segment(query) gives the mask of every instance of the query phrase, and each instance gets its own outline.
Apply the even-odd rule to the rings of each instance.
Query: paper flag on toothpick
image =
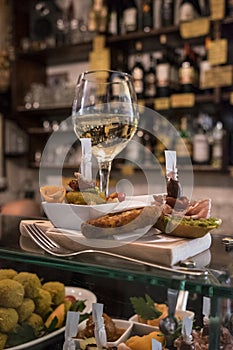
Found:
[[[167,174],[171,172],[175,172],[177,171],[176,167],[177,159],[176,155],[176,151],[165,150],[165,154],[166,168],[166,172]]]
[[[192,319],[186,316],[183,318],[182,325],[182,333],[184,341],[188,343],[192,341],[192,334],[191,336],[192,328],[192,321],[193,323]]]
[[[92,306],[92,317],[95,325],[94,332],[95,337],[98,349],[102,349],[105,345],[106,347],[107,340],[105,327],[103,315],[103,304],[99,303],[93,303]]]
[[[84,178],[88,181],[92,181],[92,156],[91,139],[89,138],[82,138],[80,139],[81,143],[82,154],[81,163],[81,173]]]
[[[203,304],[202,309],[203,317],[203,321],[204,325],[208,325],[209,321],[210,311],[210,298],[208,297],[203,297]]]
[[[152,350],[162,350],[162,344],[158,341],[156,339],[152,338]]]
[[[208,318],[210,314],[210,298],[208,297],[203,297],[203,305],[202,312],[204,316]]]
[[[67,316],[65,330],[65,340],[63,346],[63,350],[74,350],[76,349],[76,345],[74,339],[72,339],[76,336],[79,322],[80,315],[79,312],[68,311]]]

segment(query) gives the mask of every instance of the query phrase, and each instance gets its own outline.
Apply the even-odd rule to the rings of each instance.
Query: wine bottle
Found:
[[[181,118],[181,121],[179,135],[178,139],[176,140],[176,144],[175,149],[177,153],[177,157],[178,157],[181,164],[184,164],[189,161],[190,158],[192,158],[192,144],[188,129],[188,123],[187,116],[185,116]]]
[[[153,0],[153,27],[157,29],[161,28],[162,24],[161,12],[162,8],[162,0]]]
[[[208,137],[206,133],[201,124],[199,124],[197,133],[194,135],[193,140],[193,162],[196,164],[208,164],[210,159],[210,147]]]
[[[174,24],[174,0],[163,0],[162,3],[162,25],[163,27],[170,26]]]
[[[187,43],[185,43],[184,48],[184,56],[182,61],[181,62],[179,70],[179,74],[180,88],[181,92],[193,92],[194,88],[194,83],[195,75],[193,62],[191,58],[190,45]]]
[[[94,0],[91,8],[89,13],[88,26],[88,30],[91,32],[105,33],[107,28],[107,16],[108,10],[106,2],[103,0]]]
[[[142,0],[141,5],[142,26],[142,30],[145,32],[149,32],[153,27],[153,1],[151,0]]]
[[[155,60],[152,54],[150,56],[150,63],[149,68],[146,72],[145,70],[145,97],[150,98],[154,98],[156,95],[156,77],[155,64]]]
[[[226,3],[227,10],[226,12],[229,17],[233,17],[233,0],[227,0],[227,5]]]
[[[179,20],[180,22],[185,21],[191,21],[201,16],[201,9],[198,0],[182,0],[180,5],[179,14]]]
[[[142,44],[141,42],[137,42],[136,45],[136,49],[137,53],[135,57],[135,62],[131,70],[131,74],[133,78],[134,84],[135,89],[137,96],[138,99],[142,99],[144,96],[144,85],[145,71],[144,66],[142,60]]]
[[[136,4],[135,0],[124,0],[123,4],[122,23],[121,28],[122,34],[125,33],[134,32],[138,30],[138,8]]]
[[[166,35],[161,35],[160,40],[160,41],[162,45],[162,55],[160,59],[158,59],[156,68],[157,82],[157,96],[160,97],[168,97],[170,94],[170,71],[171,67],[168,58],[166,43],[167,42]]]
[[[169,56],[170,66],[171,64],[170,73],[170,87],[171,93],[177,93],[179,90],[179,60],[180,56],[175,52],[173,52],[173,54]]]
[[[217,168],[221,168],[222,164],[223,152],[223,134],[224,136],[223,123],[220,121],[218,121],[215,126],[213,130],[213,136],[212,155],[212,166]]]
[[[109,35],[115,35],[119,34],[119,24],[120,26],[119,17],[119,7],[117,2],[108,0],[108,29],[107,31]]]
[[[115,83],[113,84],[112,85],[112,92],[113,100],[115,100],[119,101],[120,92],[121,84],[119,84],[121,81],[121,72],[125,72],[127,71],[126,67],[125,56],[123,53],[124,52],[119,51],[117,55],[115,64],[113,66],[113,70],[115,70],[115,72],[116,73],[112,74],[112,79],[111,81]]]
[[[206,89],[206,78],[205,76],[206,72],[210,70],[211,68],[211,64],[208,60],[208,51],[210,42],[210,38],[208,36],[205,40],[205,47],[203,47],[203,53],[201,57],[201,59],[199,63],[199,72],[200,70],[199,79],[199,87],[202,92],[205,93],[211,92],[211,89]]]

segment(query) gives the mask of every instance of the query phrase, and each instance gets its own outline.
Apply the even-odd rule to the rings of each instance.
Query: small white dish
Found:
[[[107,342],[107,345],[111,347],[119,345],[121,343],[126,341],[129,337],[130,336],[133,325],[133,323],[129,321],[125,320],[117,319],[112,319],[116,326],[116,327],[125,329],[125,331],[116,341],[112,342]],[[85,320],[79,324],[78,329],[79,330],[83,330],[86,326],[86,320]],[[80,349],[79,343],[84,339],[81,339],[75,338],[76,348]]]
[[[84,222],[92,218],[97,218],[110,212],[116,207],[117,203],[111,203],[95,205],[79,205],[63,203],[54,203],[42,202],[43,210],[44,208],[45,213],[54,226],[66,229],[75,230],[80,230],[82,222]]]
[[[95,294],[89,290],[77,287],[70,286],[66,286],[65,289],[65,294],[66,296],[71,295],[75,297],[77,301],[78,300],[85,300],[86,307],[85,308],[80,314],[89,313],[92,311],[92,303],[96,303],[97,302],[97,298]]]
[[[177,321],[182,321],[182,319],[186,316],[191,319],[194,320],[194,316],[195,316],[194,312],[187,310],[179,310],[177,309],[175,313],[175,317],[179,320]],[[157,330],[159,330],[159,327],[149,325],[142,323],[138,321],[138,315],[136,314],[129,318],[129,322],[130,321],[136,324],[142,324],[148,327],[152,327]]]
[[[46,215],[48,218],[56,228],[62,228],[72,230],[80,230],[82,222],[84,222],[90,219],[95,219],[106,214],[110,213],[114,213],[131,209],[133,209],[151,205],[150,197],[144,196],[138,196],[134,197],[131,197],[121,202],[115,202],[103,204],[93,205],[79,205],[64,203],[55,203],[41,202]]]

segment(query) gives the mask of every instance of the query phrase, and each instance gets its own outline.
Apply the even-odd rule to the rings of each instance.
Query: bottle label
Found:
[[[145,82],[146,86],[145,93],[148,97],[152,97],[156,95],[156,81],[155,74],[151,72],[152,73],[147,73],[145,78]]]
[[[141,80],[134,80],[134,85],[135,91],[138,95],[139,94],[143,93],[143,81]]]
[[[138,79],[143,79],[143,73],[142,69],[138,68],[140,67],[135,67],[132,76],[133,74],[133,78],[137,80]]]
[[[181,67],[179,70],[179,74],[180,84],[182,85],[189,84],[193,84],[194,80],[194,76],[195,76],[194,72],[194,68],[192,66],[188,65],[187,66]]]
[[[116,35],[117,33],[117,14],[116,12],[112,12],[110,18],[108,30],[109,34]]]
[[[204,136],[206,135],[196,135],[196,137],[194,137],[193,150],[193,160],[198,163],[204,163],[208,162],[209,158],[209,148],[208,139]]]
[[[146,76],[146,80],[145,78],[146,83],[151,84],[155,84],[156,80],[155,79],[155,74],[153,73],[148,73]]]
[[[161,87],[165,87],[169,85],[169,75],[170,67],[169,63],[163,63],[158,65],[157,66],[157,86]]]
[[[198,17],[198,13],[195,10],[192,4],[190,3],[184,3],[180,8],[180,21],[190,21]]]
[[[220,158],[221,160],[222,156],[222,143],[220,139],[219,141],[215,141],[213,148],[213,158]]]
[[[124,11],[123,20],[123,21],[126,31],[135,31],[137,26],[137,9],[135,8],[129,8]]]

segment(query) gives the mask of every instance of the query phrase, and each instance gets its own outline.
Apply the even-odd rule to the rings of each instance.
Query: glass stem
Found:
[[[100,191],[105,193],[106,196],[110,195],[109,194],[109,184],[110,174],[112,162],[110,161],[106,161],[104,162],[99,162],[99,168],[100,186]]]

